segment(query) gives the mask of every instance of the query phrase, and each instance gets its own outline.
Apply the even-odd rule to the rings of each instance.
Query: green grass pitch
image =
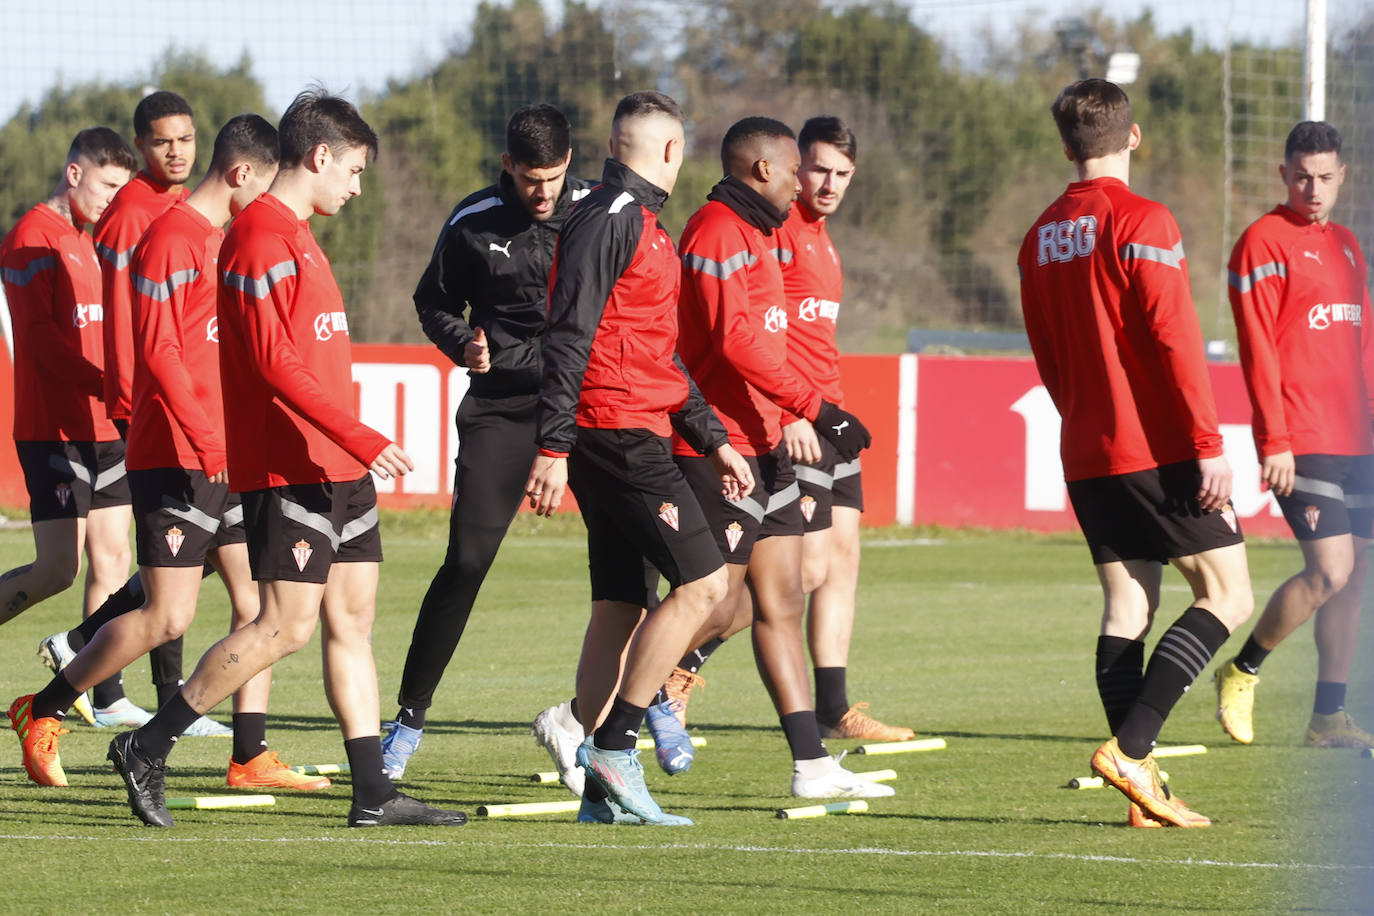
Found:
[[[176,812],[177,827],[159,832],[136,824],[104,756],[110,732],[75,723],[61,745],[70,789],[40,789],[27,782],[13,735],[0,765],[0,840],[10,877],[0,911],[21,913],[426,912],[925,912],[1351,911],[1371,906],[1370,814],[1374,811],[1374,761],[1350,752],[1300,748],[1316,667],[1309,629],[1300,633],[1267,661],[1259,691],[1255,745],[1232,745],[1212,719],[1211,668],[1176,708],[1160,743],[1208,745],[1207,755],[1166,761],[1175,790],[1216,822],[1210,830],[1132,830],[1125,827],[1126,802],[1113,790],[1062,789],[1071,777],[1088,775],[1087,759],[1105,732],[1090,663],[1101,602],[1086,550],[1077,537],[892,529],[868,533],[849,681],[852,701],[870,701],[874,716],[949,742],[945,751],[846,760],[853,769],[897,769],[896,797],[872,800],[867,814],[783,822],[773,812],[788,803],[789,756],[743,634],[716,653],[691,704],[691,727],[709,740],[689,774],[668,779],[645,753],[651,788],[665,808],[696,819],[692,829],[579,826],[567,815],[473,821],[461,829],[347,830],[347,776],[327,793],[279,797],[275,807]],[[565,799],[565,790],[528,781],[551,763],[528,735],[536,711],[569,695],[588,604],[583,533],[573,517],[544,522],[522,517],[507,541],[440,692],[403,787],[429,801],[474,812],[478,804]],[[384,716],[389,716],[416,609],[444,547],[444,515],[423,512],[385,516],[385,553],[375,638]],[[268,740],[289,764],[342,762],[342,744],[321,690],[318,642],[276,668]],[[75,588],[6,624],[0,644],[0,700],[32,692],[48,680],[33,652],[40,637],[71,624],[79,614]],[[183,739],[170,760],[169,796],[221,792],[230,745],[225,739]],[[1259,603],[1297,566],[1292,543],[1253,543],[1250,563]],[[187,669],[228,623],[223,589],[211,579],[187,642]],[[31,536],[23,529],[0,532],[0,569],[30,560]],[[1351,708],[1374,723],[1368,636]],[[1158,634],[1188,602],[1181,578],[1167,572]],[[127,691],[139,703],[153,702],[145,661],[126,671]]]

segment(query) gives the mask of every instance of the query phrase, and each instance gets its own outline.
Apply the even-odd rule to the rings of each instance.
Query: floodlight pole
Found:
[[[1306,120],[1325,121],[1326,55],[1327,28],[1326,23],[1326,0],[1307,0],[1306,41],[1304,59],[1305,102],[1304,115]]]

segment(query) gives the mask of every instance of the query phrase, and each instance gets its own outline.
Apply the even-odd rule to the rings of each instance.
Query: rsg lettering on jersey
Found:
[[[318,314],[314,322],[316,337],[318,341],[326,341],[332,338],[335,332],[348,334],[348,325],[346,313],[341,311],[334,312],[323,312]]]
[[[1067,262],[1076,257],[1084,257],[1090,255],[1095,247],[1097,224],[1096,216],[1086,215],[1074,220],[1066,220],[1042,224],[1037,229],[1037,263],[1043,266],[1051,261]]]

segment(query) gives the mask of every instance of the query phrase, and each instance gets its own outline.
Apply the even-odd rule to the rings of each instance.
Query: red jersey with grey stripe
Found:
[[[683,288],[679,302],[679,354],[708,402],[722,418],[732,445],[743,455],[766,455],[780,442],[783,411],[814,419],[823,400],[819,391],[788,367],[788,314],[776,234],[767,236],[723,201],[710,200],[689,219],[681,238]],[[677,454],[693,454],[685,443],[676,442]]]
[[[292,484],[349,481],[361,478],[390,440],[358,421],[354,406],[348,324],[340,293],[328,261],[307,224],[270,192],[248,205],[233,222],[221,247],[218,322],[230,488],[240,492]]]
[[[178,202],[151,223],[136,249],[129,269],[133,291],[132,306],[133,334],[137,347],[134,366],[132,413],[126,462],[130,469],[177,467],[202,470],[209,477],[226,468],[224,419],[220,380],[217,308],[218,260],[224,232],[186,202]]]
[[[1124,182],[1111,177],[1073,183],[1039,218],[1023,240],[1018,259],[1024,320],[1040,376],[1062,417],[1061,455],[1067,481],[1127,474],[1185,460],[1220,456],[1222,445],[1201,332],[1191,297],[1181,234],[1171,213],[1162,205],[1132,193]]]
[[[825,399],[842,407],[844,403],[839,367],[839,351],[836,340],[837,319],[843,292],[843,278],[841,261],[827,231],[826,217],[815,215],[798,201],[793,203],[789,217],[776,232],[787,307],[787,362],[792,371],[818,388]]]
[[[129,268],[136,246],[151,223],[177,201],[186,199],[188,192],[182,186],[164,187],[140,170],[118,192],[94,228],[95,251],[100,255],[103,278],[102,290],[105,318],[103,327],[105,354],[105,397],[106,411],[111,419],[128,419],[131,413],[134,366],[136,348],[132,320],[132,289]]]
[[[1253,433],[1261,458],[1280,453],[1354,455],[1374,452],[1370,429],[1371,395],[1374,390],[1374,330],[1365,262],[1357,238],[1342,225],[1312,223],[1282,204],[1249,226],[1234,246],[1229,265],[1229,295],[1237,327],[1243,369],[1253,409]]]
[[[119,435],[106,416],[103,401],[103,352],[100,266],[90,236],[46,204],[39,204],[26,213],[0,243],[0,267],[12,322],[15,394],[13,435],[16,441],[111,441]]]

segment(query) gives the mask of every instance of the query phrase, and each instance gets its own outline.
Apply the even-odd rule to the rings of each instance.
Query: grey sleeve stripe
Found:
[[[64,455],[54,454],[49,456],[49,466],[53,469],[79,480],[88,485],[93,481],[89,469],[83,465],[73,462]]]
[[[176,289],[197,279],[200,275],[200,271],[192,268],[176,272],[169,276],[165,283],[157,283],[141,275],[133,275],[133,282],[136,289],[145,296],[158,302],[166,302]]]
[[[721,280],[726,280],[737,270],[755,264],[758,259],[747,251],[743,251],[733,255],[721,261],[716,261],[694,253],[688,253],[683,256],[684,262],[688,268],[714,277]]]
[[[453,226],[466,216],[484,211],[493,207],[500,206],[502,202],[499,196],[491,196],[468,206],[459,211],[453,216],[449,222],[449,226]]]
[[[136,246],[132,246],[123,252],[119,252],[107,246],[97,243],[95,247],[101,258],[111,264],[118,270],[123,270],[129,266]]]
[[[1333,482],[1304,477],[1299,475],[1294,478],[1293,492],[1295,495],[1299,493],[1344,501],[1345,497],[1345,491],[1341,485]]]
[[[799,464],[794,466],[794,472],[797,480],[809,483],[827,489],[833,487],[834,476],[815,467]]]
[[[786,265],[792,262],[794,258],[794,254],[790,249],[777,248],[773,248],[768,251],[778,260],[780,264]]]
[[[1180,269],[1185,256],[1181,240],[1176,245],[1169,249],[1146,245],[1139,243],[1126,243],[1120,250],[1120,256],[1123,261],[1136,260],[1144,260],[1157,262],[1176,269]]]
[[[126,477],[126,467],[125,462],[122,458],[116,465],[98,472],[92,485],[93,491],[100,491]]]
[[[270,267],[261,278],[256,278],[224,271],[223,276],[224,284],[259,299],[265,299],[275,285],[282,280],[297,275],[297,267],[294,261],[287,260]]]
[[[220,521],[194,506],[168,495],[163,496],[163,508],[167,513],[183,520],[211,534],[215,533],[220,525]]]
[[[1271,276],[1276,276],[1286,278],[1287,272],[1286,265],[1278,262],[1272,262],[1258,266],[1248,274],[1241,275],[1233,271],[1228,271],[1229,285],[1242,294],[1249,293],[1252,288],[1263,280]]]
[[[836,464],[834,468],[834,478],[838,480],[859,474],[861,471],[861,458],[856,458],[851,461]]]
[[[768,501],[766,514],[771,514],[786,507],[800,498],[800,487],[795,481],[790,485],[781,491],[771,495]]]
[[[3,278],[5,282],[21,287],[29,284],[37,274],[45,270],[54,269],[56,265],[56,259],[54,255],[47,255],[31,261],[22,271],[7,267],[3,271]]]
[[[340,533],[340,543],[346,543],[360,536],[378,525],[379,519],[377,508],[372,507],[363,515],[345,524]]]
[[[332,550],[337,551],[341,541],[329,520],[322,514],[311,512],[298,504],[286,499],[281,499],[282,514],[288,519],[310,528],[322,534],[328,538]]]

